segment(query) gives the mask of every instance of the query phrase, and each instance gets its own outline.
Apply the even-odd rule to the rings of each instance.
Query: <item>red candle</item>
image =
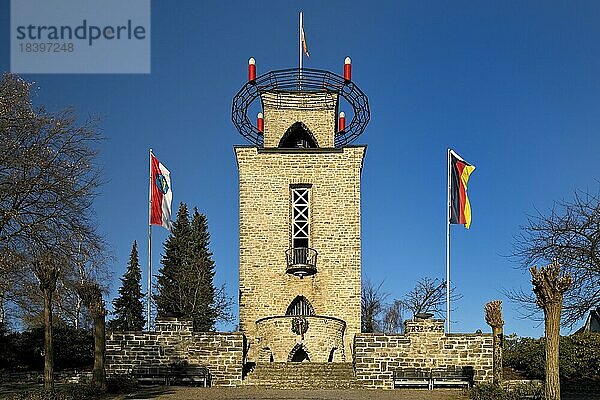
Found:
[[[250,82],[254,82],[256,78],[256,69],[255,60],[254,58],[250,58],[248,62],[248,81]]]
[[[351,61],[350,57],[346,57],[345,59],[344,68],[344,78],[346,82],[350,82],[352,79],[351,80],[352,72]]]
[[[339,117],[338,130],[339,132],[343,132],[345,129],[345,114],[344,112],[340,112]]]
[[[257,118],[257,128],[260,133],[263,133],[264,131],[264,122],[263,113],[258,113]]]

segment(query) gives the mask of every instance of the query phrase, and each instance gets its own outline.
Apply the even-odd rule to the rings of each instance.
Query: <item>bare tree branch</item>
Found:
[[[382,332],[382,326],[381,315],[384,311],[385,307],[385,299],[387,298],[388,294],[382,291],[383,281],[376,286],[368,279],[364,279],[361,294],[361,308],[362,332],[370,333],[375,332]]]
[[[573,283],[564,296],[563,318],[562,323],[567,326],[571,326],[584,317],[590,310],[600,305],[600,193],[595,195],[583,192],[575,192],[572,200],[557,202],[547,214],[537,211],[536,215],[528,217],[527,223],[521,227],[521,233],[514,238],[511,258],[520,264],[520,268],[527,269],[536,264],[548,264],[556,260],[562,265],[562,269],[571,276]],[[535,298],[526,291],[518,290],[509,290],[504,293],[512,300],[521,304],[525,315],[530,316],[535,315],[539,318],[539,310],[535,306]]]
[[[35,279],[43,301],[45,336],[45,388],[50,389],[53,385],[52,340],[52,322],[56,289],[68,288],[74,277],[85,275],[86,279],[98,278],[104,259],[104,241],[97,231],[93,218],[92,203],[102,182],[100,170],[96,163],[96,147],[101,139],[94,119],[79,124],[74,111],[70,109],[54,113],[47,112],[43,107],[34,107],[32,100],[32,84],[13,74],[4,74],[0,81],[0,280],[7,279],[10,284],[0,286],[0,300],[12,299],[14,304],[26,304],[34,292],[31,288]],[[87,269],[79,262],[78,257],[85,257]],[[64,308],[65,302],[59,301],[58,309]]]
[[[435,279],[425,277],[417,281],[414,288],[405,295],[401,300],[403,307],[411,313],[413,318],[416,314],[426,313],[431,313],[439,317],[445,317],[446,286],[446,282]],[[456,293],[455,287],[450,289],[450,298],[453,302],[462,298],[462,295]]]

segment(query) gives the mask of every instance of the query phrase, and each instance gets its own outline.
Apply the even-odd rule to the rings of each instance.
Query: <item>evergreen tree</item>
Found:
[[[119,331],[142,330],[144,326],[145,320],[143,311],[144,307],[143,300],[144,295],[141,290],[141,270],[140,268],[136,241],[134,241],[126,273],[121,279],[121,286],[119,289],[119,296],[113,301],[114,313],[117,317],[110,322],[110,328]]]
[[[186,204],[181,203],[172,232],[165,242],[165,252],[161,261],[163,266],[159,271],[157,278],[157,293],[155,297],[159,317],[172,315],[185,317],[194,320],[194,330],[205,331],[213,330],[216,320],[220,317],[225,317],[228,301],[220,301],[215,306],[215,288],[213,284],[214,270],[215,266],[209,248],[210,238],[206,217],[195,209],[191,221]]]
[[[180,286],[184,286],[185,276],[184,271],[186,266],[190,235],[189,212],[185,203],[181,203],[178,211],[177,218],[173,225],[171,232],[164,245],[164,253],[161,261],[162,267],[157,274],[156,293],[154,297],[156,304],[158,317],[173,316],[182,316],[185,314],[184,297]]]
[[[190,259],[190,264],[197,277],[197,290],[191,293],[193,301],[197,304],[197,315],[194,319],[196,328],[201,331],[207,331],[213,328],[217,318],[217,311],[215,308],[215,290],[213,282],[215,264],[212,258],[212,254],[209,250],[210,238],[206,215],[200,214],[195,207],[191,222]]]

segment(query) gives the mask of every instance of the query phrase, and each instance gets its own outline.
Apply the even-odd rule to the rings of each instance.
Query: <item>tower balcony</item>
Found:
[[[301,278],[315,274],[317,271],[316,265],[317,259],[317,251],[313,249],[305,247],[299,247],[286,250],[287,267],[286,272],[293,275]]]

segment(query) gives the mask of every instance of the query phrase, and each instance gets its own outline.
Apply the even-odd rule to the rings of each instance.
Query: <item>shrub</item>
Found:
[[[600,333],[589,333],[561,337],[560,344],[560,370],[561,378],[566,380],[579,379],[596,379],[600,377]],[[503,356],[504,365],[526,373],[530,378],[544,379],[545,351],[545,338],[536,339],[528,338],[506,337],[505,342]]]
[[[470,389],[468,393],[469,399],[474,400],[506,400],[507,396],[506,391],[499,386],[489,383],[482,383],[477,385]]]
[[[4,368],[14,370],[43,370],[43,347],[44,329],[41,327],[0,337],[0,369]],[[91,331],[79,329],[64,325],[53,327],[54,355],[55,366],[56,370],[69,369],[83,369],[90,368],[93,364],[93,335]]]
[[[117,375],[107,379],[107,392],[115,394],[130,393],[134,391],[138,388],[137,380],[133,379],[128,375]]]
[[[52,391],[47,391],[42,388],[26,391],[16,394],[11,395],[5,399],[7,400],[89,400],[101,398],[103,393],[99,393],[98,390],[88,385],[69,384],[71,385],[59,385]]]
[[[525,372],[530,378],[537,379],[543,379],[544,375],[545,356],[544,351],[545,340],[543,338],[537,339],[526,337],[519,338],[514,336],[505,337],[503,352],[503,363],[505,367],[511,367],[516,370]]]
[[[470,400],[514,400],[537,399],[541,399],[543,394],[542,385],[522,384],[509,387],[511,388],[506,388],[490,383],[482,383],[475,386],[467,392]]]

